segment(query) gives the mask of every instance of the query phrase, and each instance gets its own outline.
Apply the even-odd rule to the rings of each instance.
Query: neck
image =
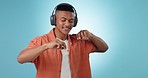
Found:
[[[55,37],[60,39],[65,40],[67,39],[68,35],[66,35],[61,32],[55,28],[54,31]]]

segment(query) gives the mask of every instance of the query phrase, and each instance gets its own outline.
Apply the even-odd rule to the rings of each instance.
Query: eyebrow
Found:
[[[66,19],[68,18],[62,17],[60,18],[62,19]],[[71,19],[67,19],[70,20],[74,20],[74,18],[69,18]]]

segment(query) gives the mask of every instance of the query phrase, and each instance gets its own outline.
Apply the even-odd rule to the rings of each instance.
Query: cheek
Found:
[[[57,20],[56,23],[57,26],[62,26],[64,23],[61,21]]]
[[[74,26],[74,23],[70,24],[73,26]]]
[[[59,25],[64,25],[64,23],[60,21],[59,20]]]

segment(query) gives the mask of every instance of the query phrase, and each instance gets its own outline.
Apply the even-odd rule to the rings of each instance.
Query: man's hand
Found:
[[[99,37],[96,36],[87,30],[81,30],[77,35],[77,39],[79,40],[80,39],[85,40],[89,40],[90,41],[96,46],[97,50],[95,51],[100,52],[104,52],[108,49],[108,45]]]
[[[87,30],[81,30],[77,35],[77,39],[80,40],[78,39],[82,40],[80,39],[86,40],[90,40],[91,35],[92,37],[92,33],[91,33]]]
[[[61,49],[66,49],[66,45],[65,44],[61,39],[57,38],[51,42],[47,43],[46,44],[47,48],[54,49],[54,48]]]

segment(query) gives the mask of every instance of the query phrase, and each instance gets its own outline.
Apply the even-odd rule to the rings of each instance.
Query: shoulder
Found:
[[[32,40],[41,40],[47,37],[46,36],[45,34],[43,35],[34,37]]]
[[[42,36],[38,36],[32,39],[31,42],[40,43],[42,43],[49,42],[49,38],[48,38],[47,34],[43,34]]]

